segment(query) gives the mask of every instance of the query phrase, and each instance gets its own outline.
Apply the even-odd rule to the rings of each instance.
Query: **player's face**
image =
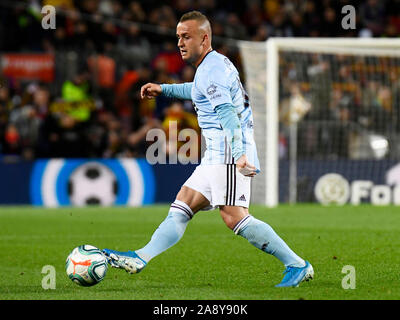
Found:
[[[204,34],[199,27],[197,20],[189,20],[182,22],[178,23],[176,33],[178,40],[178,47],[180,51],[182,59],[187,62],[195,64],[200,58],[202,56],[204,49],[203,42],[204,44]]]

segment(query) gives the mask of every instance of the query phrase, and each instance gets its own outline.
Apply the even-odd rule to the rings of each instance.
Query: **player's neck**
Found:
[[[210,46],[200,57],[194,65],[197,68],[202,62],[206,56],[206,55],[212,51],[213,51],[212,47]]]

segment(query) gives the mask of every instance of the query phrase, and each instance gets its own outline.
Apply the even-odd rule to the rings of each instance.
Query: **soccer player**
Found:
[[[248,97],[241,83],[237,70],[228,58],[212,49],[211,42],[212,33],[210,24],[206,16],[196,10],[183,15],[177,25],[176,32],[180,52],[183,60],[195,66],[196,70],[193,82],[180,84],[163,84],[147,83],[141,87],[141,98],[153,98],[159,95],[181,99],[191,99],[195,106],[199,124],[206,141],[206,150],[201,162],[181,188],[171,206],[166,219],[162,222],[144,247],[134,251],[123,252],[107,249],[103,249],[111,266],[124,269],[130,273],[138,273],[155,257],[177,243],[182,237],[189,222],[198,211],[218,208],[225,224],[237,234],[245,238],[257,248],[278,258],[285,266],[284,278],[276,287],[297,287],[301,281],[313,279],[313,269],[310,263],[297,256],[268,224],[253,217],[249,212],[250,188],[251,180],[259,171],[259,163],[253,135],[253,117]]]

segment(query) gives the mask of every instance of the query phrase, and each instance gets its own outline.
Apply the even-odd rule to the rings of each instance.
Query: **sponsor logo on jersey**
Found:
[[[209,95],[213,95],[217,90],[217,86],[213,84],[211,84],[207,89],[207,94]]]

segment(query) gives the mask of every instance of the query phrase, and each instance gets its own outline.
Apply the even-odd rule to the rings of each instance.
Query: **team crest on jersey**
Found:
[[[211,84],[207,89],[207,93],[208,95],[212,95],[216,92],[217,88],[218,87],[213,84]]]

